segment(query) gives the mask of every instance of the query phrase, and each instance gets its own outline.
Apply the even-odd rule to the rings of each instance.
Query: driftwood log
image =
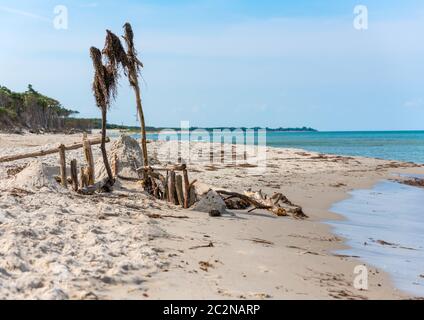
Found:
[[[110,192],[112,189],[112,185],[109,178],[108,177],[92,185],[87,186],[78,190],[78,194],[79,193],[83,195],[92,195],[96,193],[97,192]]]
[[[268,197],[261,192],[247,192],[244,194],[222,190],[218,190],[217,193],[221,195],[225,195],[230,197],[225,198],[224,201],[228,202],[229,199],[233,198],[237,198],[248,203],[254,207],[252,211],[256,209],[263,209],[271,212],[278,216],[287,216],[290,214],[297,219],[304,219],[308,217],[303,211],[301,207],[293,204],[286,197],[280,193],[275,193],[272,197]]]
[[[2,163],[20,160],[24,159],[40,157],[52,154],[58,153],[59,151],[58,147],[53,148],[34,152],[8,156],[0,157],[0,163]],[[83,147],[83,143],[74,143],[76,144],[69,145],[65,145],[65,151],[68,151],[80,149]],[[92,145],[97,145],[101,143],[101,139],[99,138],[95,138],[97,139],[88,140],[89,144]],[[106,138],[106,142],[110,142],[110,138]]]

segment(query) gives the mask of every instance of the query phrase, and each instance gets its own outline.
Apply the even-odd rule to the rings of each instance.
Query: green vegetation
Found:
[[[23,93],[14,92],[4,86],[0,86],[0,95],[2,96],[0,102],[0,107],[8,112],[16,116],[20,113],[20,108],[25,109],[25,107],[32,103],[44,108],[48,108],[60,117],[68,117],[74,114],[78,114],[79,112],[67,109],[62,106],[61,103],[54,99],[41,94],[33,89],[33,87],[30,83],[28,86],[28,90]]]
[[[29,130],[38,131],[54,131],[62,129],[64,120],[71,115],[77,114],[78,112],[66,108],[58,101],[42,94],[36,91],[30,83],[27,91],[22,93],[14,92],[4,86],[0,86],[0,130],[20,130],[25,128]]]

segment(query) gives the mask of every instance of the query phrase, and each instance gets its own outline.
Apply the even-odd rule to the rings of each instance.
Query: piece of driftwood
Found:
[[[197,200],[197,197],[194,185],[190,184],[189,193],[189,207],[193,206]]]
[[[238,198],[234,196],[229,196],[223,199],[228,209],[239,210],[244,210],[250,207],[251,205],[250,203],[242,199]]]
[[[119,168],[118,158],[117,154],[115,154],[112,161],[112,172],[114,177],[117,177],[118,176]]]
[[[83,148],[87,164],[88,172],[88,181],[89,185],[94,185],[95,181],[95,177],[94,176],[95,172],[94,161],[91,145],[88,141],[86,132],[83,135]]]
[[[79,187],[78,177],[77,166],[77,160],[75,159],[74,158],[71,162],[70,171],[71,169],[71,174],[72,186],[74,191],[78,191]]]
[[[245,201],[249,203],[258,209],[265,209],[267,210],[272,209],[272,206],[265,204],[259,202],[254,199],[250,198],[250,197],[243,194],[238,193],[234,192],[231,192],[223,190],[217,190],[216,192],[220,194],[221,195],[225,195],[229,196],[236,197]]]
[[[59,147],[60,166],[60,172],[61,182],[62,186],[66,188],[67,186],[67,181],[66,162],[65,147],[62,143]]]
[[[248,212],[250,212],[256,209],[263,209],[271,212],[278,216],[288,216],[290,212],[290,214],[297,219],[304,219],[308,217],[303,212],[302,208],[291,203],[285,196],[280,193],[276,193],[271,197],[269,198],[260,191],[258,192],[246,192],[246,194],[242,194],[223,190],[216,191],[221,195],[225,195],[240,199],[251,204],[254,208]]]
[[[146,216],[153,219],[161,219],[166,218],[183,219],[189,219],[189,217],[187,216],[181,216],[167,215],[155,214],[147,213]]]
[[[189,208],[190,196],[190,185],[188,176],[188,172],[185,168],[185,170],[183,170],[183,178],[184,196],[184,208]]]
[[[180,206],[184,207],[184,202],[183,185],[183,179],[181,175],[176,175],[176,190],[178,202]]]
[[[258,192],[246,192],[245,194],[263,203],[271,205],[274,209],[270,211],[278,211],[281,207],[287,214],[291,214],[294,218],[299,219],[304,219],[309,217],[303,212],[303,210],[301,207],[292,203],[287,197],[280,193],[274,193],[271,197],[267,197],[267,195],[264,195],[260,189]]]
[[[268,245],[274,245],[274,243],[270,241],[258,238],[250,238],[252,239],[247,239],[247,240],[257,243]]]
[[[34,152],[21,154],[19,155],[14,155],[2,157],[0,157],[0,163],[15,161],[29,158],[33,158],[40,157],[52,154],[58,153],[59,151],[58,147],[53,148]],[[80,149],[83,147],[83,143],[74,143],[76,144],[69,145],[65,145],[65,151],[68,151]],[[101,143],[101,139],[99,137],[95,139],[88,140],[88,141],[90,145],[97,145]],[[110,138],[106,138],[106,142],[110,142]]]
[[[168,189],[169,177],[169,171],[167,171],[166,176],[164,183],[164,189],[163,200],[165,200],[169,202],[170,202]]]
[[[178,200],[176,196],[176,188],[175,184],[176,176],[175,171],[170,171],[169,175],[168,186],[168,192],[169,202],[173,203],[174,204],[178,204]]]
[[[209,242],[209,244],[205,245],[201,245],[190,247],[189,250],[191,250],[203,248],[213,248],[214,246],[213,242]]]
[[[186,169],[187,168],[186,164],[183,164],[179,165],[171,165],[163,167],[154,167],[148,166],[135,169],[139,172],[141,172],[145,170],[158,171],[181,171]]]
[[[159,187],[155,180],[156,180],[155,178],[149,175],[151,182],[152,189],[153,195],[155,198],[159,198]]]
[[[87,186],[78,190],[78,194],[79,193],[83,195],[92,195],[96,193],[97,192],[109,192],[112,190],[112,186],[110,181],[108,177],[92,185]]]
[[[88,186],[88,177],[86,173],[86,168],[82,167],[80,169],[80,188],[82,189]]]

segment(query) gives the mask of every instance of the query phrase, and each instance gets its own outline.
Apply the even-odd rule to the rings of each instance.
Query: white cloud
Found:
[[[0,6],[0,11],[2,11],[8,13],[14,14],[30,18],[40,20],[40,21],[51,22],[51,19],[48,18],[34,13],[16,9],[7,7]]]
[[[424,103],[423,99],[419,98],[414,98],[416,99],[412,99],[405,102],[403,106],[406,108],[418,108],[424,106]]]
[[[98,3],[94,2],[90,2],[92,3],[87,3],[79,5],[79,7],[84,8],[94,8],[98,7]]]

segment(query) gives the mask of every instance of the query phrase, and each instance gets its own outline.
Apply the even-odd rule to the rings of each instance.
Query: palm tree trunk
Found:
[[[137,82],[134,86],[135,93],[136,97],[137,109],[140,122],[141,126],[141,138],[142,142],[143,162],[145,167],[149,166],[147,147],[147,143],[146,132],[144,115],[142,105],[140,90],[138,83]]]
[[[101,135],[102,133],[101,142],[101,148],[103,159],[104,165],[107,172],[108,178],[111,186],[114,184],[114,180],[111,168],[108,159],[106,148],[106,112],[107,114],[106,108],[102,108],[102,128]]]

